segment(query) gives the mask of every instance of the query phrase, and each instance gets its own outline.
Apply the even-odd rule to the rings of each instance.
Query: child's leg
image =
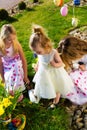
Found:
[[[3,65],[1,57],[0,58],[0,73],[2,80],[3,84],[4,82],[4,74]]]
[[[60,99],[60,93],[58,92],[56,93],[56,97],[53,101],[53,104],[58,104]]]
[[[19,97],[17,102],[21,102],[23,99],[24,97],[22,93]]]
[[[22,93],[21,93],[19,97],[18,98],[17,102],[21,102],[24,97]],[[14,96],[14,91],[12,90],[8,92],[10,93],[9,94],[12,96]]]
[[[60,97],[60,93],[57,92],[56,94],[56,98],[54,98],[53,103],[47,108],[50,109],[54,109],[56,106],[57,108],[57,106],[59,102]]]

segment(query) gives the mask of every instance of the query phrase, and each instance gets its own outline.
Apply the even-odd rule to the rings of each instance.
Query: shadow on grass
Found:
[[[35,11],[35,9],[33,8],[29,8],[29,7],[25,9],[28,11]]]
[[[6,20],[10,23],[18,21],[18,19],[13,17],[9,16]]]
[[[2,20],[0,20],[0,28],[5,24],[13,23],[14,22],[18,21],[18,19],[10,16],[9,17]]]

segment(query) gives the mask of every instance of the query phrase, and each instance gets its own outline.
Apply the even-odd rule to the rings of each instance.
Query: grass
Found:
[[[74,29],[71,23],[73,15],[73,8],[69,6],[68,9],[68,15],[65,17],[63,17],[60,13],[60,7],[56,7],[53,2],[54,1],[47,0],[49,1],[44,0],[44,2],[37,6],[33,7],[34,8],[30,11],[24,11],[24,12],[20,14],[15,17],[16,18],[19,20],[13,23],[13,24],[15,27],[16,28],[19,40],[22,45],[24,49],[25,54],[28,62],[28,74],[31,75],[32,75],[31,71],[29,70],[32,70],[31,63],[33,62],[32,58],[33,60],[32,54],[28,47],[28,44],[29,38],[31,34],[31,27],[33,23],[38,24],[44,27],[45,28],[48,35],[52,40],[55,44],[54,43],[54,47],[57,47],[60,40],[67,35],[70,30]],[[86,7],[77,8],[79,7],[75,8],[75,14],[79,21],[78,27],[85,25],[87,25],[86,18],[87,20],[87,15],[85,14],[86,8]]]
[[[12,23],[14,27],[15,27],[17,31],[18,39],[20,42],[22,46],[27,60],[28,66],[28,73],[29,77],[32,77],[34,74],[34,72],[32,68],[32,63],[36,61],[35,60],[33,56],[33,54],[29,48],[28,45],[29,38],[31,34],[31,27],[33,23],[38,24],[44,27],[49,36],[55,44],[54,45],[55,49],[58,45],[58,42],[69,33],[69,31],[74,29],[76,28],[72,27],[71,23],[73,15],[73,7],[68,6],[68,15],[65,17],[63,17],[60,13],[60,7],[56,7],[53,2],[52,0],[43,0],[41,4],[35,6],[31,9],[24,10],[24,11],[14,16],[14,19],[16,20],[10,21],[6,21],[0,22],[0,26],[1,28],[2,24],[8,23]],[[68,116],[63,105],[58,105],[60,106],[56,109],[52,110],[47,110],[47,106],[46,108],[42,103],[38,104],[31,104],[30,105],[29,100],[25,99],[22,103],[20,103],[15,111],[14,116],[20,113],[24,113],[26,115],[27,119],[26,125],[24,130],[36,130],[34,129],[41,130],[70,130],[69,125]],[[75,10],[75,15],[79,20],[78,28],[82,26],[87,25],[87,20],[86,22],[87,16],[86,12],[87,6],[83,6],[85,7],[76,7]],[[6,128],[1,127],[1,124],[0,126],[0,130],[6,130]]]
[[[42,100],[39,104],[31,104],[33,103],[29,102],[29,99],[25,98],[16,108],[13,112],[12,118],[13,117],[14,117],[18,115],[18,114],[22,114],[26,115],[26,125],[24,129],[25,130],[37,130],[35,129],[40,130],[70,130],[69,123],[69,117],[65,110],[65,109],[62,102],[60,103],[59,107],[54,109],[55,110],[48,110],[47,108],[47,104],[45,104],[49,101],[45,101],[45,102],[44,104]],[[8,126],[6,126],[0,125],[0,130],[8,130]]]
[[[42,104],[44,103],[40,102],[40,104],[31,104],[27,103],[28,105],[27,104],[26,108],[25,107],[23,108],[22,107],[21,110],[22,111],[27,115],[27,124],[25,128],[25,130],[29,130],[27,129],[33,130],[37,129],[38,130],[69,130],[68,127],[69,129],[68,125],[69,125],[68,120],[66,120],[66,118],[68,119],[68,115],[66,115],[66,113],[64,109],[64,108],[63,106],[61,110],[61,107],[58,108],[54,110],[47,110],[47,107]],[[62,116],[58,116],[61,115],[62,115],[62,114],[66,116],[62,119]],[[25,109],[25,112],[24,109],[25,108],[26,109],[28,109],[30,111],[26,111]]]

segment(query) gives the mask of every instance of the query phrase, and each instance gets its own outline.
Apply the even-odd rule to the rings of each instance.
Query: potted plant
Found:
[[[12,113],[16,106],[18,102],[18,99],[21,94],[21,92],[19,90],[15,91],[16,92],[12,95],[6,91],[5,87],[3,86],[5,85],[1,83],[1,80],[0,82],[0,122],[2,122],[6,124],[11,121],[11,117]]]

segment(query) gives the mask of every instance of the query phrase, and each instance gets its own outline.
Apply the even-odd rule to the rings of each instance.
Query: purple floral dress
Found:
[[[13,56],[13,48],[11,45],[10,48],[6,49],[7,56],[6,54],[6,56],[2,56],[2,60],[4,69],[4,73],[5,85],[7,91],[9,91],[13,90],[14,91],[19,89],[19,91],[21,91],[25,90],[23,79],[23,71],[22,62],[20,58],[19,54],[15,54],[17,55]]]

